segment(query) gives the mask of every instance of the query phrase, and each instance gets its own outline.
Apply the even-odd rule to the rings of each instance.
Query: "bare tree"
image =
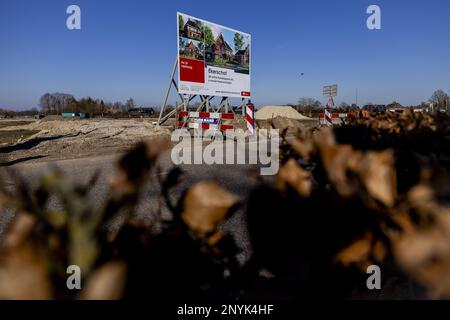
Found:
[[[45,94],[41,96],[39,105],[44,113],[49,113],[50,111],[52,102],[51,101],[51,96],[49,93],[45,93]]]
[[[51,94],[47,93],[40,97],[40,106],[43,112],[48,113],[60,113],[67,110],[70,104],[76,101],[72,95],[64,93],[55,93]]]
[[[131,98],[130,98],[126,101],[125,105],[127,109],[127,111],[131,109],[135,108],[136,105],[135,104],[134,100]]]
[[[122,102],[115,102],[113,105],[113,109],[117,111],[115,112],[122,112],[124,110],[124,106]]]
[[[449,102],[449,97],[443,90],[439,89],[434,92],[429,100],[434,106],[440,109],[441,108],[446,108]]]
[[[321,110],[321,103],[317,100],[311,98],[305,97],[301,97],[298,102],[297,109],[299,111],[303,113],[310,114],[313,112],[320,112]]]

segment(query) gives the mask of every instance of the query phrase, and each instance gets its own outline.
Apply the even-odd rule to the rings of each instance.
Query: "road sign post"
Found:
[[[324,118],[325,125],[330,126],[332,126],[332,119],[331,108],[334,107],[334,102],[333,97],[337,96],[337,84],[333,84],[335,85],[328,85],[323,87],[323,95],[328,98],[328,101],[325,109]]]

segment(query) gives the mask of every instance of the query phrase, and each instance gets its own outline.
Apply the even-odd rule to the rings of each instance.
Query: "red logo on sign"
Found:
[[[241,96],[250,96],[250,92],[248,91],[242,91],[241,94]]]
[[[183,81],[193,82],[200,83],[205,83],[205,69],[204,62],[202,61],[190,59],[182,58],[180,57],[179,69],[180,75],[180,80]]]

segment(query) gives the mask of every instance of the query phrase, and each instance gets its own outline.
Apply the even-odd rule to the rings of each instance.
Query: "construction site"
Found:
[[[48,247],[47,239],[70,227],[70,223],[55,220],[54,214],[79,219],[81,238],[73,237],[58,245],[67,248],[68,259],[84,264],[95,281],[97,272],[113,273],[123,281],[113,288],[85,289],[86,298],[111,298],[160,295],[168,288],[166,281],[201,281],[187,286],[186,293],[199,295],[222,294],[215,286],[198,291],[197,284],[224,281],[223,285],[245,286],[248,297],[255,297],[254,286],[261,287],[266,280],[255,274],[244,282],[236,279],[250,262],[254,268],[270,268],[274,282],[278,276],[297,277],[284,271],[296,256],[299,271],[306,260],[316,265],[317,271],[308,271],[308,282],[291,281],[292,289],[301,287],[300,295],[323,294],[321,281],[348,281],[341,291],[329,293],[336,297],[390,299],[400,292],[403,298],[446,297],[449,293],[445,270],[450,251],[445,248],[450,232],[447,216],[449,152],[449,118],[445,115],[431,115],[409,111],[399,114],[356,116],[332,127],[320,125],[318,120],[308,118],[289,107],[266,106],[255,113],[256,128],[280,128],[283,141],[280,147],[280,168],[277,174],[263,180],[255,179],[256,165],[234,166],[234,170],[223,170],[223,166],[172,166],[169,158],[171,125],[159,126],[150,119],[112,120],[61,120],[54,117],[3,127],[0,132],[34,132],[2,147],[4,188],[2,192],[3,206],[0,233],[5,245],[6,263],[0,269],[0,292],[3,298],[52,298],[55,283],[48,281],[49,272],[58,277],[58,269],[48,270],[38,267],[42,257],[25,239],[36,232],[48,254],[57,248]],[[133,284],[134,257],[120,254],[120,265],[101,253],[110,246],[129,248],[136,246],[150,253],[155,249],[161,264],[148,280],[138,279],[142,285]],[[151,245],[131,240],[142,232],[161,241],[182,241],[176,249],[185,269],[188,260],[197,268],[207,263],[195,277],[173,278],[174,267],[179,264]],[[382,292],[359,289],[357,278],[365,275],[365,269],[372,264],[389,266]],[[33,290],[23,290],[23,275],[33,272],[35,281],[43,281]],[[154,291],[148,291],[142,281],[155,282],[154,275],[162,281]],[[185,256],[207,248],[203,262]],[[313,235],[308,230],[322,233],[320,241],[303,247]],[[92,247],[95,251],[74,251],[79,242]],[[31,260],[15,260],[15,254],[29,254]],[[93,231],[102,225],[107,226],[104,236]],[[152,263],[148,265],[139,258],[139,268],[155,268]],[[49,231],[32,231],[42,224],[48,224]],[[222,278],[221,269],[233,270],[231,276]],[[280,298],[287,293],[271,291],[272,298]],[[206,265],[213,256],[216,261],[214,269]],[[183,233],[189,231],[196,235],[188,240]],[[332,279],[321,277],[326,270]],[[105,243],[100,237],[114,237]],[[313,274],[322,270],[320,279]],[[349,216],[335,215],[344,211]],[[192,251],[185,251],[189,242]]]
[[[1,165],[6,165],[23,161],[46,161],[88,157],[98,155],[112,155],[126,151],[134,144],[144,140],[159,137],[170,137],[171,132],[176,128],[176,117],[171,117],[167,122],[160,126],[156,124],[157,118],[105,119],[100,118],[88,119],[69,120],[59,116],[48,116],[38,120],[23,119],[13,120],[0,120],[0,135]],[[266,106],[255,113],[255,122],[256,128],[275,128],[281,130],[289,128],[289,132],[299,129],[308,129],[319,126],[319,119],[313,119],[302,115],[291,107],[285,106]],[[233,128],[245,130],[245,122],[241,117],[237,117],[232,122]]]
[[[92,98],[90,89],[75,85],[73,90],[83,98],[64,93],[42,93],[38,108],[28,111],[1,111],[0,128],[0,300],[143,300],[161,308],[176,300],[170,314],[209,317],[218,301],[232,315],[261,315],[261,310],[245,312],[233,305],[263,302],[267,313],[280,302],[296,303],[308,300],[450,300],[450,127],[449,96],[443,90],[423,89],[420,97],[432,97],[424,103],[405,84],[397,93],[407,102],[402,106],[387,84],[383,87],[386,97],[373,88],[383,85],[381,80],[366,80],[368,89],[354,92],[353,85],[364,86],[356,75],[351,82],[332,65],[310,68],[310,79],[301,71],[278,87],[279,78],[268,79],[261,76],[270,66],[261,67],[262,56],[254,55],[251,34],[176,11],[176,59],[153,77],[158,84],[157,104],[136,104],[131,97],[124,103]],[[269,102],[290,100],[290,91],[311,93],[315,98],[300,97],[297,104]],[[380,105],[368,102],[374,97],[394,103]],[[121,98],[135,89],[131,84],[120,92]],[[148,88],[143,85],[136,97],[146,96]],[[146,65],[129,63],[135,73]],[[269,83],[281,90],[268,90],[260,83]],[[97,91],[110,93],[117,101],[114,89]],[[203,305],[198,309],[190,301]],[[287,64],[281,73],[292,68]]]

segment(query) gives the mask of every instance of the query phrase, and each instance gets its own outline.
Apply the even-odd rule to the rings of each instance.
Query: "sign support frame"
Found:
[[[215,112],[219,112],[223,109],[226,114],[231,110],[232,114],[236,114],[236,111],[241,111],[243,117],[245,117],[246,112],[245,107],[246,103],[245,102],[246,98],[241,98],[241,104],[234,109],[230,104],[229,97],[222,97],[216,96],[202,95],[180,94],[178,91],[178,84],[175,75],[178,68],[178,58],[175,58],[175,62],[171,73],[170,73],[168,85],[164,95],[163,102],[158,119],[157,125],[163,125],[169,118],[177,114],[176,108],[165,115],[164,114],[168,104],[168,100],[172,87],[173,86],[177,92],[180,102],[177,101],[178,107],[184,111],[188,111],[189,107],[189,103],[198,96],[200,99],[200,104],[196,111],[200,112],[204,110],[208,113],[211,109]],[[222,98],[216,110],[211,104],[211,100],[215,98]]]
[[[337,84],[332,84],[334,85],[328,85],[323,87],[323,95],[328,98],[328,101],[325,107],[324,114],[324,119],[325,125],[329,126],[333,126],[332,119],[331,108],[334,107],[334,101],[333,97],[337,97]]]

